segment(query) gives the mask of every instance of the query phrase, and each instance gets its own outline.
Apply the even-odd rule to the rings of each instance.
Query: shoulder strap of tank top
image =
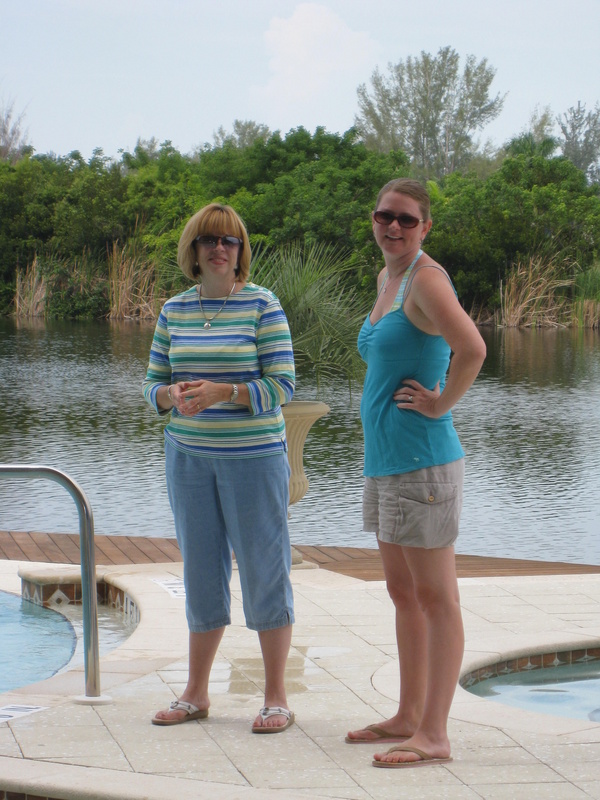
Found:
[[[442,268],[434,264],[425,264],[420,266],[413,270],[411,276],[403,293],[402,302],[402,307],[412,287],[412,283],[416,274],[422,269],[427,268],[434,268],[443,273],[452,287],[454,292],[456,293],[456,289],[454,287],[451,280],[446,271]]]
[[[396,310],[402,306],[404,301],[405,288],[415,265],[418,260],[423,253],[423,252],[420,248],[412,262],[405,271],[399,288],[392,307],[392,310]]]

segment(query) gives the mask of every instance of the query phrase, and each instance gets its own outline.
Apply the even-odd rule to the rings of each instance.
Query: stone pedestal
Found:
[[[288,443],[288,458],[291,468],[290,487],[290,506],[304,497],[308,489],[309,484],[303,468],[303,453],[305,441],[308,433],[313,423],[329,412],[330,408],[326,404],[319,401],[309,401],[293,400],[292,402],[284,406],[283,410],[286,426],[286,435]],[[299,551],[292,546],[292,561],[294,565],[302,563],[302,557]]]
[[[303,463],[303,453],[306,437],[312,425],[320,418],[328,413],[331,409],[325,403],[318,401],[294,400],[282,408],[286,426],[286,433],[288,444],[288,459],[291,467],[290,490],[290,506],[304,497],[308,489],[308,480],[304,472]]]

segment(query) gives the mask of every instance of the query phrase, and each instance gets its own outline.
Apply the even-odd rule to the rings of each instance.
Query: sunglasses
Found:
[[[224,236],[200,235],[195,238],[194,241],[201,245],[209,247],[217,247],[220,242],[225,248],[233,248],[242,244],[242,240],[238,237],[226,235]]]
[[[421,222],[425,221],[408,214],[395,215],[386,211],[373,211],[373,219],[378,223],[382,225],[390,225],[395,219],[401,227],[409,229],[414,228]]]

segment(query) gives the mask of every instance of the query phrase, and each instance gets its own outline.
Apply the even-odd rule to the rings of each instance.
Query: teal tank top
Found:
[[[428,334],[420,330],[409,320],[404,311],[404,288],[411,285],[408,279],[412,264],[404,277],[392,310],[372,325],[368,315],[358,336],[358,350],[367,366],[360,409],[365,444],[364,475],[370,477],[398,474],[452,462],[463,457],[464,453],[453,425],[451,411],[437,419],[431,419],[416,412],[398,408],[393,398],[394,391],[402,385],[405,379],[414,379],[432,391],[440,381],[440,391],[443,389],[450,360],[450,347],[442,337]]]

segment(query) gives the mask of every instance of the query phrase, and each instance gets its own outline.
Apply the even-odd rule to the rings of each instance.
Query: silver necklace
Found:
[[[211,324],[216,317],[218,316],[225,306],[235,287],[235,281],[223,303],[214,315],[210,318],[207,317],[202,306],[201,284],[198,287],[199,303],[201,312],[205,320],[204,329],[211,329]]]
[[[383,284],[382,288],[384,294],[387,293],[388,286],[392,281],[396,280],[401,277],[403,281],[417,261],[423,252],[420,248],[418,253],[410,264],[403,272],[391,279],[389,279],[389,272],[386,273]]]

